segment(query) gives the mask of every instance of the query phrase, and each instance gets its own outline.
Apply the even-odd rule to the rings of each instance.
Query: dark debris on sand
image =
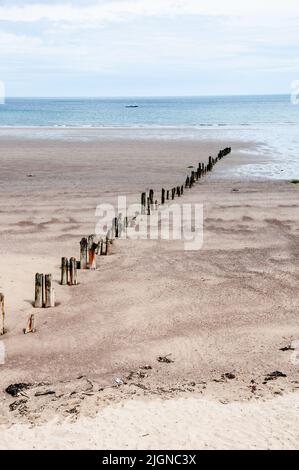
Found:
[[[20,396],[18,395],[24,390],[26,390],[32,387],[32,384],[26,383],[15,383],[17,384],[12,384],[10,385],[5,389],[6,393],[14,397]]]

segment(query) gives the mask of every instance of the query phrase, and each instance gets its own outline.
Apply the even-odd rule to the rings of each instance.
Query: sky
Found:
[[[0,0],[0,81],[5,82],[6,96],[130,96],[256,94],[290,93],[291,83],[299,78],[299,0],[252,0],[248,1],[232,0],[84,0]]]

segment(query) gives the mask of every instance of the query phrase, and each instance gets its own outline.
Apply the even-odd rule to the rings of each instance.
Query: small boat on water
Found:
[[[126,108],[138,108],[139,106],[135,104],[133,105],[126,105]]]

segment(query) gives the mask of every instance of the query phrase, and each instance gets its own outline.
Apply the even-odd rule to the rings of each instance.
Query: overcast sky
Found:
[[[7,96],[71,96],[180,95],[289,93],[292,80],[299,79],[299,4],[298,0],[176,0],[15,0],[0,0],[0,80],[5,81]]]

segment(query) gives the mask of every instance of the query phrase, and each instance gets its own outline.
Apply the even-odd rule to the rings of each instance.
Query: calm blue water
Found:
[[[180,138],[195,139],[218,139],[229,144],[230,140],[250,141],[259,143],[258,152],[263,160],[262,164],[254,163],[239,168],[240,175],[247,172],[264,177],[299,177],[299,106],[290,103],[290,95],[278,95],[274,96],[237,96],[215,97],[130,98],[84,99],[7,99],[5,104],[0,106],[0,136],[13,136],[81,140],[112,137],[108,128],[114,128],[112,138],[142,138],[176,139]],[[98,134],[87,132],[89,128],[103,128]],[[125,106],[134,104],[138,108],[129,108]],[[74,134],[73,128],[78,129]]]
[[[121,127],[172,126],[176,127],[187,126],[239,126],[277,124],[299,125],[299,107],[291,104],[289,95],[284,96],[250,96],[216,97],[155,98],[135,98],[83,99],[7,99],[5,104],[0,106],[0,126],[35,126],[100,127]],[[126,108],[126,105],[138,104],[138,108]]]

